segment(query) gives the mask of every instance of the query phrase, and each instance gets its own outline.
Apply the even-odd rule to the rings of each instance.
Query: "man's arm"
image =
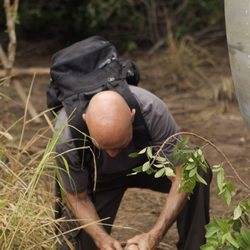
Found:
[[[116,240],[112,238],[99,223],[100,219],[93,204],[89,198],[87,194],[87,192],[83,192],[76,195],[73,195],[69,193],[66,193],[66,197],[68,202],[68,206],[73,213],[80,221],[81,225],[87,225],[84,229],[92,238],[99,249],[104,250],[122,250],[121,244]]]
[[[188,194],[184,192],[179,192],[178,190],[181,180],[181,166],[176,166],[176,176],[170,178],[172,183],[171,188],[167,197],[163,208],[155,224],[151,230],[147,233],[142,234],[138,235],[127,241],[127,246],[132,244],[136,244],[140,250],[148,250],[154,249],[160,241],[176,219],[178,215],[184,206],[187,200]]]

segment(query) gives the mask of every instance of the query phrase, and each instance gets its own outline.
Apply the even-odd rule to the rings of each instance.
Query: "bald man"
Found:
[[[86,114],[83,114],[83,118],[85,121],[89,130],[90,135],[95,146],[101,150],[105,150],[107,154],[111,157],[116,157],[122,149],[127,147],[132,140],[132,124],[134,119],[135,113],[135,109],[131,110],[123,98],[117,93],[113,91],[105,91],[97,94],[93,97],[89,104]]]
[[[67,236],[76,249],[87,250],[122,250],[121,243],[110,235],[113,223],[123,195],[127,188],[135,187],[146,188],[156,191],[168,193],[166,200],[159,217],[151,229],[144,233],[127,240],[127,248],[143,250],[155,249],[157,245],[176,219],[179,236],[178,249],[187,250],[198,250],[205,241],[205,231],[204,227],[209,221],[209,186],[197,184],[191,198],[187,201],[187,194],[179,191],[181,166],[176,166],[176,176],[171,178],[166,177],[158,179],[143,173],[132,176],[128,176],[132,169],[144,163],[147,159],[143,156],[130,159],[129,154],[138,150],[134,141],[133,124],[136,115],[136,110],[131,110],[123,98],[114,91],[105,91],[94,95],[82,116],[87,125],[92,142],[101,151],[96,158],[98,168],[97,175],[97,187],[94,200],[90,197],[89,172],[87,168],[80,168],[81,160],[76,151],[71,150],[74,146],[70,129],[66,127],[56,147],[57,153],[69,152],[64,155],[68,163],[70,175],[66,172],[63,160],[58,159],[58,163],[61,168],[61,175],[66,195],[67,205],[69,209],[82,225],[87,225],[83,229]],[[170,136],[177,132],[176,124],[166,105],[156,96],[142,88],[131,86],[130,89],[138,102],[143,116],[149,131],[151,140],[148,146],[152,146],[156,149]],[[55,128],[59,129],[67,120],[66,111],[62,108]],[[163,150],[168,159],[172,161],[172,154],[176,141],[172,144],[168,144]],[[207,182],[211,182],[211,171],[207,174],[200,173]],[[65,243],[60,249],[68,249]],[[96,222],[101,220],[108,226]],[[66,207],[64,211],[68,212]]]

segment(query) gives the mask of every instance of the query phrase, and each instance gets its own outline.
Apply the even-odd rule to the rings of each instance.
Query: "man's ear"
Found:
[[[132,109],[131,114],[131,121],[133,122],[135,118],[136,110],[134,109]]]
[[[83,120],[86,122],[86,114],[84,112],[82,115]]]

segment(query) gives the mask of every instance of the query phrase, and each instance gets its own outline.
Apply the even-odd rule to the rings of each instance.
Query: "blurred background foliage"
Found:
[[[48,0],[22,0],[19,7],[17,33],[20,39],[45,38],[58,38],[67,43],[95,34],[100,34],[115,42],[119,42],[122,47],[127,50],[131,50],[142,45],[151,45],[155,44],[166,37],[168,32],[167,23],[171,22],[172,30],[176,38],[181,38],[186,35],[203,35],[224,26],[223,0],[217,0],[133,0],[56,0],[52,1]],[[0,3],[0,31],[4,31],[5,27],[5,20],[4,16],[3,5]]]

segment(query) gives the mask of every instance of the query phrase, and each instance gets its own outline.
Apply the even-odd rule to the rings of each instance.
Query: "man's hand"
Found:
[[[154,250],[156,247],[158,243],[156,237],[155,237],[150,233],[142,233],[144,234],[137,235],[134,237],[128,240],[126,245],[126,249],[130,249],[129,247],[133,245],[135,245],[137,246],[137,250]]]
[[[138,246],[134,244],[130,245],[129,246],[124,249],[126,250],[139,250]]]
[[[103,237],[101,242],[100,242],[97,244],[99,249],[102,250],[123,250],[122,246],[121,246],[120,242],[111,237],[112,236],[106,235],[108,236]]]

